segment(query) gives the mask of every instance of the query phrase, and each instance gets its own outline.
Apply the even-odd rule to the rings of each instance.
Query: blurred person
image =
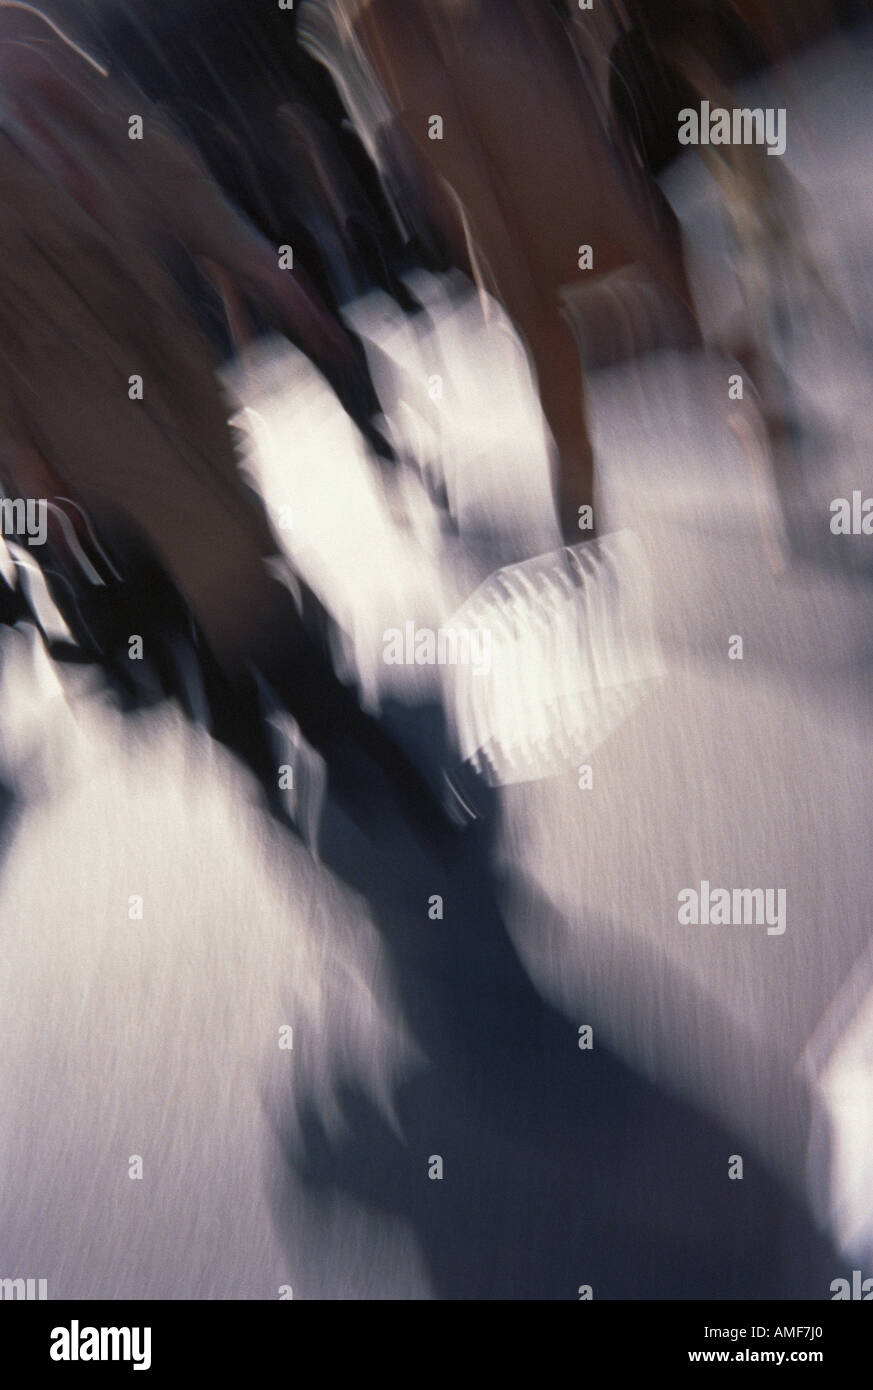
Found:
[[[799,471],[794,447],[801,429],[790,383],[778,360],[795,322],[814,305],[819,321],[830,321],[852,336],[849,313],[817,265],[806,240],[802,190],[780,158],[770,158],[765,146],[753,143],[700,144],[697,149],[718,187],[745,312],[737,337],[726,344],[757,389],[777,481],[788,492]],[[734,85],[765,68],[775,68],[788,60],[793,47],[836,22],[832,6],[821,2],[798,6],[791,16],[772,0],[627,0],[628,27],[616,46],[613,96],[649,168],[656,174],[685,150],[678,144],[679,111],[707,101],[712,108],[735,108]]]
[[[364,53],[385,95],[359,96],[359,111],[374,111],[383,163],[398,188],[412,190],[422,220],[434,226],[456,264],[502,302],[531,354],[543,411],[558,453],[558,509],[566,538],[579,540],[580,508],[592,505],[595,480],[579,350],[561,303],[568,291],[590,283],[589,271],[581,264],[581,247],[592,247],[594,278],[641,266],[685,313],[686,328],[695,341],[692,303],[682,260],[678,225],[657,188],[620,159],[603,126],[592,91],[584,80],[561,19],[550,7],[531,0],[439,0],[425,5],[404,0],[333,0],[334,21],[350,52]],[[319,28],[315,0],[308,0],[300,25]],[[342,67],[343,55],[320,40],[326,61]],[[435,115],[443,122],[438,139],[428,136]],[[387,104],[388,116],[380,119],[379,104]]]
[[[342,110],[325,71],[294,43],[294,12],[253,11],[233,0],[207,6],[189,4],[176,11],[154,13],[129,2],[102,14],[100,30],[113,58],[142,90],[171,115],[196,149],[221,188],[271,242],[292,244],[325,302],[333,309],[376,283],[407,309],[418,308],[394,271],[400,244],[380,196],[379,183],[351,130],[342,124]],[[255,318],[250,327],[256,335],[265,325]],[[213,319],[206,320],[211,332],[218,327]]]
[[[384,228],[369,197],[344,155],[328,123],[302,99],[280,103],[275,118],[281,142],[280,160],[300,216],[320,250],[333,294],[339,304],[347,304],[376,285],[392,296],[401,307],[409,311],[420,308],[391,265],[391,256],[383,250]]]
[[[324,616],[304,586],[281,583],[266,565],[278,550],[263,511],[239,474],[212,348],[195,326],[162,261],[162,247],[176,239],[214,273],[225,276],[304,348],[360,419],[379,410],[357,343],[332,319],[302,273],[280,271],[274,249],[235,211],[168,125],[139,95],[129,98],[98,64],[35,9],[3,1],[0,7],[0,218],[4,263],[0,286],[0,390],[3,426],[0,472],[7,491],[41,496],[46,474],[58,477],[100,535],[124,550],[131,539],[156,559],[187,603],[229,694],[251,723],[257,708],[256,672],[289,708],[306,738],[326,759],[333,787],[354,815],[362,792],[400,803],[422,832],[441,830],[443,804],[375,720],[365,714],[332,669],[324,633]],[[252,755],[267,787],[275,786],[277,761],[261,743]],[[132,115],[142,117],[143,139],[128,138]],[[141,378],[142,399],[130,399],[129,382]]]

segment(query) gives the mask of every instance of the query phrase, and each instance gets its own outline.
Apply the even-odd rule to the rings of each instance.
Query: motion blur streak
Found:
[[[292,1284],[295,1299],[571,1298],[587,1282],[599,1298],[822,1298],[850,1261],[873,1273],[873,1039],[870,535],[832,526],[835,498],[856,518],[873,492],[868,391],[873,354],[873,102],[867,5],[677,4],[721,18],[681,29],[662,4],[599,5],[592,24],[560,3],[434,3],[443,108],[415,85],[418,4],[305,0],[300,15],[230,3],[151,16],[146,5],[84,3],[46,9],[88,62],[79,97],[109,74],[138,221],[136,257],[112,219],[120,162],[93,157],[25,100],[43,57],[17,76],[0,24],[0,172],[24,169],[52,210],[57,284],[73,284],[92,247],[94,336],[39,319],[60,378],[53,398],[12,266],[0,269],[2,312],[17,333],[2,345],[4,495],[49,497],[49,545],[0,536],[0,999],[5,1063],[0,1099],[0,1243],[5,1267],[47,1276],[51,1298],[270,1299]],[[145,246],[150,194],[127,143],[128,93],[217,216],[177,228],[173,249]],[[788,110],[786,155],[679,147],[676,113],[706,101]],[[680,924],[677,895],[702,884],[785,892],[787,926]],[[488,667],[433,656],[445,631],[488,633]],[[108,444],[91,367],[121,389],[122,449]],[[488,33],[489,107],[472,101],[482,50],[453,65],[463,33]],[[500,126],[516,85],[533,104],[525,140]],[[451,144],[455,101],[482,156],[472,169]],[[24,205],[13,214],[26,253],[37,255],[39,219]],[[550,173],[532,157],[538,137],[567,141]],[[385,660],[390,631],[415,634],[413,659]],[[554,181],[577,162],[580,182],[562,206]],[[583,207],[592,185],[602,200],[589,235]],[[414,121],[443,111],[442,143]],[[136,270],[144,317],[127,322]],[[574,269],[591,241],[595,273]]]

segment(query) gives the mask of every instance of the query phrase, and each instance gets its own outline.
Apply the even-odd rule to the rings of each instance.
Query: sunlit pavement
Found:
[[[826,536],[829,500],[872,490],[863,359],[853,342],[807,339],[791,364],[823,443],[804,454],[800,555],[783,528],[750,403],[731,429],[726,359],[664,355],[592,382],[605,531],[631,527],[646,547],[665,678],[619,729],[560,776],[503,789],[495,847],[499,889],[477,844],[456,869],[396,860],[345,830],[344,883],[261,817],[247,776],[171,709],[124,719],[78,677],[69,704],[24,632],[2,635],[3,777],[17,787],[0,881],[5,1079],[0,1100],[0,1244],[5,1274],[48,1278],[50,1297],[274,1298],[289,1284],[298,1298],[570,1297],[588,1283],[597,1297],[828,1296],[829,1281],[873,1248],[870,1190],[869,856],[870,588],[860,538],[846,538],[846,563]],[[316,385],[277,408],[259,466],[268,506],[292,505],[288,547],[345,621],[366,689],[433,695],[433,672],[389,672],[379,661],[381,631],[394,619],[440,622],[494,564],[555,548],[542,437],[516,345],[503,333],[489,355],[470,346],[476,312],[434,289],[433,342],[420,326],[392,350],[412,376],[441,352],[461,386],[418,450],[443,452],[463,521],[451,564],[411,483],[401,534],[366,478],[347,428]],[[821,216],[828,266],[863,323],[870,291],[851,277],[870,244],[869,96],[852,75],[864,57],[843,51],[794,162]],[[787,928],[679,925],[678,892],[701,884],[787,889]],[[704,177],[689,164],[672,190],[702,277],[718,277]],[[815,1239],[802,1209],[772,1185],[776,1176],[829,1222],[840,1253]],[[497,896],[524,970],[518,969],[492,903]],[[743,1182],[727,1178],[732,1155],[745,1158]],[[576,1045],[583,1024],[594,1028],[592,1052]],[[444,897],[442,921],[427,916],[432,894]],[[442,1182],[427,1176],[432,1155],[444,1159]],[[594,785],[580,791],[578,765],[588,762]],[[728,657],[733,637],[743,637],[743,660]]]

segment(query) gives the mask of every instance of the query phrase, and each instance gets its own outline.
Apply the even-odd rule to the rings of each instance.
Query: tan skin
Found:
[[[560,290],[587,274],[578,268],[578,246],[592,245],[598,276],[638,262],[689,308],[691,301],[677,240],[656,236],[637,182],[618,164],[574,62],[564,31],[547,7],[520,0],[426,0],[368,0],[357,13],[356,29],[396,111],[393,152],[415,167],[428,211],[459,264],[500,300],[530,350],[543,409],[558,452],[558,509],[566,538],[579,541],[579,508],[593,502],[595,478],[580,359],[574,336],[560,309]],[[428,120],[435,113],[443,117],[443,140],[428,139]]]

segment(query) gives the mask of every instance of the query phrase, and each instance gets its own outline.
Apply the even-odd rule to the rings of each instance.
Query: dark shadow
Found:
[[[0,875],[14,840],[19,816],[15,795],[11,789],[0,781]]]
[[[824,1298],[838,1261],[802,1210],[734,1136],[633,1073],[598,1042],[592,1051],[579,1050],[577,1028],[536,994],[501,919],[489,849],[497,824],[471,830],[451,865],[442,867],[404,849],[393,859],[389,843],[379,852],[335,812],[322,837],[322,856],[334,871],[366,896],[388,952],[398,1008],[428,1061],[392,1095],[404,1142],[362,1089],[347,1085],[340,1093],[346,1132],[336,1141],[327,1134],[314,1103],[275,1121],[289,1170],[278,1191],[275,1220],[292,1254],[299,1185],[318,1203],[340,1194],[411,1224],[438,1299],[578,1299],[580,1285],[591,1285],[596,1299]],[[444,896],[444,920],[428,920],[427,901],[434,892]],[[728,1180],[729,1155],[745,1154],[744,1180]],[[427,1177],[432,1155],[443,1159],[443,1180]]]

